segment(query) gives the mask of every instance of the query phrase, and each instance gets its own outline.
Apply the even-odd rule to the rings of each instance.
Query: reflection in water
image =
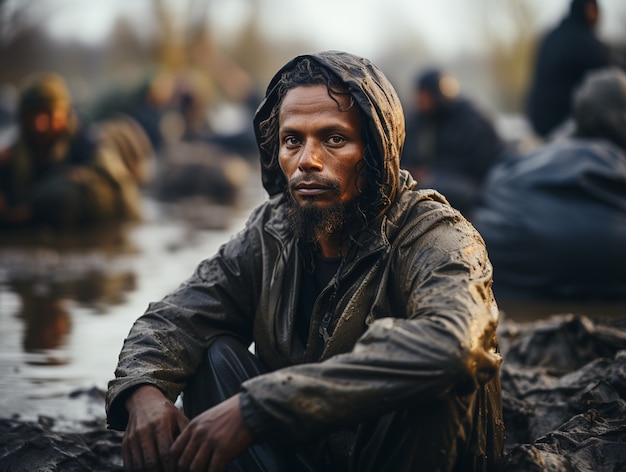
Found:
[[[16,417],[37,422],[39,415],[51,416],[71,424],[78,420],[104,419],[103,400],[67,401],[74,391],[102,391],[113,374],[121,345],[131,326],[149,302],[160,298],[191,274],[201,259],[213,254],[237,229],[242,227],[251,209],[266,197],[258,177],[245,189],[240,206],[232,207],[199,206],[191,218],[173,212],[151,198],[145,199],[146,217],[144,221],[126,226],[101,228],[96,231],[63,234],[46,231],[32,232],[0,231],[0,418]],[[217,228],[207,223],[221,222]]]
[[[19,308],[16,316],[24,322],[23,349],[27,354],[25,362],[31,365],[65,365],[71,360],[63,351],[66,339],[72,328],[69,303],[92,308],[95,313],[106,313],[109,306],[124,303],[126,294],[136,289],[136,277],[133,272],[120,266],[119,259],[135,252],[127,240],[122,226],[112,226],[104,230],[79,233],[52,233],[48,232],[12,234],[3,234],[3,243],[0,247],[0,267],[3,281],[8,289],[17,296]]]
[[[18,292],[22,298],[22,308],[20,314],[26,325],[23,342],[24,351],[28,353],[41,353],[45,355],[46,350],[56,349],[62,346],[64,338],[70,331],[71,325],[68,311],[63,299],[46,296],[40,296]],[[54,356],[45,356],[42,361],[31,360],[30,363],[50,365],[58,365],[67,363],[67,360]]]

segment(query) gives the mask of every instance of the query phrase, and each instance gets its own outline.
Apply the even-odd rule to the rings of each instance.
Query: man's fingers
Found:
[[[141,470],[145,469],[144,464],[142,448],[139,440],[134,440],[129,438],[129,439],[124,441],[122,450],[123,450],[124,467],[125,471],[130,472]]]
[[[124,467],[125,472],[130,472],[133,470],[134,466],[133,453],[128,441],[124,440],[122,443],[122,452]]]
[[[211,472],[225,472],[228,461],[223,454],[220,454],[219,449],[213,453],[210,461],[210,465],[208,470]]]
[[[122,451],[125,471],[162,471],[163,469],[159,455],[158,448],[156,443],[152,436],[136,436],[132,438],[125,439],[122,444]]]
[[[213,469],[212,466],[208,467],[210,461],[212,464],[212,456],[214,455],[214,451],[212,447],[206,447],[201,449],[193,456],[193,460],[190,466],[189,470],[193,472],[200,471],[204,471],[208,470],[211,472],[220,472],[224,469]]]
[[[175,442],[173,450],[174,455],[178,457],[177,464],[179,470],[207,470],[208,460],[212,452],[212,448],[210,443],[202,442],[202,438],[200,438],[196,435],[189,433],[188,427],[183,434]],[[191,468],[193,462],[198,468]]]
[[[169,453],[170,458],[177,462],[179,459],[185,447],[189,433],[186,428],[174,441],[170,448]]]
[[[162,470],[160,457],[158,456],[158,452],[156,443],[152,435],[147,437],[141,436],[141,446],[140,451],[142,455],[142,467],[140,470],[159,472]]]
[[[170,450],[174,439],[171,431],[165,428],[164,430],[157,432],[156,439],[155,438],[158,457],[159,458],[162,469],[167,471],[175,469],[175,462],[172,461],[170,457]]]

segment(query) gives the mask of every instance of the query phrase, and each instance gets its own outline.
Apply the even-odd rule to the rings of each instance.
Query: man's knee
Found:
[[[231,373],[241,378],[242,383],[247,379],[267,371],[260,359],[249,350],[249,346],[236,337],[228,335],[224,335],[216,337],[207,350],[206,355],[201,368],[209,369],[210,372],[228,375]]]
[[[215,338],[207,350],[203,359],[196,373],[189,381],[184,391],[183,402],[186,414],[191,417],[196,416],[201,412],[239,393],[242,383],[251,378],[261,374],[268,370],[260,359],[254,355],[242,341],[234,336],[224,335]]]

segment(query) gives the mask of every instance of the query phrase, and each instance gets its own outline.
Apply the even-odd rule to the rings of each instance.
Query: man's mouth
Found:
[[[304,196],[314,196],[322,194],[328,192],[332,191],[331,187],[321,184],[317,182],[301,182],[294,186],[293,187],[293,192],[299,195]]]

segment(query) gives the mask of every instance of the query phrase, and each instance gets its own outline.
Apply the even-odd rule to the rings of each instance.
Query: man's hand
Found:
[[[235,395],[210,409],[193,419],[174,443],[171,450],[171,457],[173,461],[177,461],[178,470],[222,472],[226,470],[228,462],[242,453],[251,445],[253,440],[252,435],[242,416],[239,400],[239,395]]]
[[[168,454],[171,446],[175,439],[189,422],[188,418],[155,387],[146,385],[137,388],[126,400],[126,407],[129,414],[129,419],[122,443],[122,451],[125,471],[164,471],[175,470],[175,462],[170,461]]]

